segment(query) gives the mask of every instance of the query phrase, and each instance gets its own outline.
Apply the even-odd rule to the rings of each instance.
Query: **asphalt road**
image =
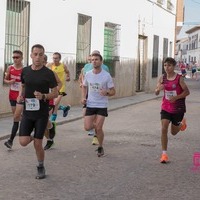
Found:
[[[200,152],[200,138],[199,129],[200,125],[199,121],[200,117],[200,94],[199,89],[200,81],[189,80],[187,82],[191,90],[191,94],[187,99],[187,111],[186,116],[188,124],[187,130],[179,133],[175,136],[169,135],[169,145],[168,152],[170,164],[160,164],[159,160],[161,152],[160,137],[160,107],[161,99],[157,99],[141,103],[110,112],[104,126],[105,134],[105,141],[104,145],[105,153],[104,157],[98,158],[95,151],[97,147],[91,145],[92,137],[87,135],[83,128],[83,121],[79,120],[58,126],[57,127],[56,143],[53,149],[46,151],[45,166],[46,166],[47,178],[43,180],[35,180],[37,159],[32,145],[24,148],[18,144],[18,138],[16,138],[13,149],[10,151],[6,150],[3,144],[4,141],[0,141],[0,158],[1,162],[0,179],[0,200],[92,200],[162,200],[166,199],[175,200],[199,200],[200,192],[200,168],[194,169],[193,156],[194,152]]]

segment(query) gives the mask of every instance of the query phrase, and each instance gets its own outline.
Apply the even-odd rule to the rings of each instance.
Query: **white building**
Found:
[[[187,54],[188,48],[188,41],[189,41],[188,37],[184,37],[180,39],[178,39],[176,40],[175,55],[176,62],[177,61],[183,61],[184,63],[188,63],[188,58]]]
[[[105,62],[109,67],[115,83],[116,89],[116,94],[115,98],[134,95],[138,91],[149,92],[153,90],[156,84],[158,76],[162,73],[162,62],[165,57],[174,55],[175,22],[176,12],[176,0],[137,0],[133,1],[129,0],[102,0],[100,1],[92,0],[29,0],[25,1],[21,0],[0,0],[0,58],[0,93],[1,97],[0,108],[0,114],[7,113],[10,109],[8,98],[8,86],[3,84],[3,79],[5,68],[12,63],[12,52],[15,48],[24,51],[24,64],[31,63],[29,56],[31,46],[37,43],[44,45],[49,61],[53,52],[61,52],[63,60],[67,64],[71,74],[71,81],[67,85],[67,97],[63,99],[64,103],[67,102],[73,105],[80,103],[80,90],[77,78],[82,66],[86,63],[86,59],[90,52],[97,49],[102,53]]]
[[[186,31],[186,34],[188,34],[188,44],[187,57],[188,63],[193,62],[198,64],[199,67],[200,63],[200,26],[194,26],[194,27]]]

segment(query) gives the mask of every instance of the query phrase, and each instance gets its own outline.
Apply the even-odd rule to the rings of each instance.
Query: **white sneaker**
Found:
[[[88,131],[88,135],[90,136],[94,136],[95,134],[95,133],[94,129],[92,129]]]

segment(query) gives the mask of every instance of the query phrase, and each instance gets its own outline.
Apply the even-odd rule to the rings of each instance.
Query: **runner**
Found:
[[[6,71],[5,75],[4,82],[5,83],[10,85],[9,95],[9,99],[13,116],[13,124],[10,137],[4,144],[7,148],[11,149],[12,148],[14,139],[18,130],[19,124],[20,118],[21,120],[21,116],[23,109],[23,102],[21,103],[17,103],[17,96],[18,98],[21,82],[21,74],[23,66],[22,62],[23,58],[23,53],[19,50],[14,50],[13,53],[13,60],[14,64],[9,66]]]
[[[86,73],[93,69],[93,66],[91,62],[92,54],[99,54],[101,53],[97,50],[94,50],[88,57],[88,63],[84,65],[83,70],[82,68],[81,73],[79,77],[80,85],[80,87],[82,87],[84,78]],[[92,145],[98,145],[99,143],[94,129],[92,129],[88,131],[88,135],[91,136],[93,136],[92,143]],[[106,65],[102,63],[101,68],[102,66],[102,69],[108,72],[109,72],[109,69],[107,65],[106,67]],[[86,105],[83,105],[83,116],[85,116],[86,109]]]
[[[161,124],[162,128],[161,133],[161,137],[162,153],[160,161],[162,163],[167,163],[169,159],[167,154],[168,136],[168,131],[169,125],[171,122],[171,133],[172,135],[176,135],[180,130],[183,131],[185,130],[187,126],[186,123],[186,119],[184,118],[184,114],[186,111],[185,99],[189,94],[190,93],[188,88],[184,81],[184,77],[182,77],[182,75],[177,74],[174,70],[176,65],[176,61],[173,58],[169,57],[164,61],[164,69],[166,73],[159,78],[157,86],[155,90],[155,94],[158,95],[162,89],[163,91],[164,89],[164,94],[161,107]]]
[[[47,142],[44,148],[44,150],[48,150],[49,149],[54,145],[54,139],[56,132],[56,122],[50,121],[50,120],[49,118],[47,128],[45,132],[45,137],[47,138]],[[49,117],[51,116],[54,110],[55,106],[54,99],[50,99],[52,100],[49,100]],[[59,92],[60,88],[61,90],[62,84],[56,73],[54,72],[55,77],[58,85],[57,88]],[[44,64],[46,67],[47,63],[47,55],[44,55]]]
[[[48,118],[48,112],[49,100],[58,97],[57,83],[53,72],[43,65],[44,59],[44,53],[45,51],[43,46],[39,44],[35,44],[31,49],[32,65],[27,67],[23,68],[21,76],[22,85],[20,93],[18,98],[18,102],[25,101],[25,107],[22,118],[20,126],[19,137],[19,141],[22,146],[27,146],[33,140],[37,158],[38,160],[37,173],[36,178],[41,179],[45,178],[44,157],[44,150],[42,145],[44,133],[47,126]],[[34,134],[32,138],[31,133],[34,129]]]
[[[98,157],[103,156],[104,154],[103,143],[104,137],[103,126],[105,119],[108,115],[107,111],[108,101],[108,96],[112,96],[115,95],[115,91],[113,82],[112,78],[109,73],[102,69],[102,63],[103,59],[101,55],[96,53],[97,54],[92,54],[92,60],[93,70],[89,71],[85,76],[83,83],[82,92],[82,99],[81,101],[83,105],[87,104],[84,120],[84,127],[86,131],[88,131],[94,128],[99,142],[99,146],[97,150],[97,153]]]
[[[56,121],[57,115],[57,111],[59,110],[63,110],[63,117],[66,117],[68,114],[69,109],[70,111],[70,105],[65,106],[60,104],[62,97],[66,96],[66,81],[70,81],[70,73],[66,65],[65,64],[60,62],[61,60],[61,54],[57,52],[56,51],[53,55],[53,63],[48,63],[47,66],[49,68],[56,73],[62,84],[62,86],[60,90],[59,91],[59,95],[55,100],[55,107],[52,115],[50,119],[52,120],[50,121]]]

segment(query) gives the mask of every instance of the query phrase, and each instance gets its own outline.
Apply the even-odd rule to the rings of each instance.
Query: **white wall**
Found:
[[[78,13],[93,17],[92,18],[91,50],[98,49],[103,53],[104,37],[104,23],[109,22],[121,25],[120,38],[120,55],[121,59],[116,68],[116,73],[114,80],[116,86],[117,94],[115,97],[120,97],[133,95],[135,92],[134,87],[135,89],[136,70],[138,46],[138,34],[146,36],[148,41],[147,52],[146,82],[145,84],[146,92],[152,91],[156,85],[157,78],[151,79],[153,48],[153,35],[159,35],[159,61],[160,63],[158,72],[160,76],[162,68],[161,63],[163,56],[163,38],[168,38],[169,42],[174,42],[175,35],[175,15],[156,5],[155,4],[156,0],[152,1],[148,0],[116,0],[100,0],[102,1],[90,0],[30,0],[31,5],[30,28],[30,47],[37,43],[41,43],[45,48],[48,55],[56,51],[62,53],[64,61],[65,59],[68,63],[72,81],[67,83],[68,95],[66,98],[66,102],[73,104],[78,104],[80,101],[80,91],[78,81],[74,80],[75,76],[75,63],[76,51],[77,31]],[[5,22],[6,0],[0,0],[0,26],[5,28]],[[3,70],[3,54],[5,42],[5,37],[0,38],[0,66]],[[3,36],[5,35],[5,29],[1,27],[0,34]],[[0,91],[7,91],[5,86],[0,85],[2,88]],[[49,56],[49,60],[51,60],[51,56]],[[175,13],[176,8],[175,6],[174,11]]]

